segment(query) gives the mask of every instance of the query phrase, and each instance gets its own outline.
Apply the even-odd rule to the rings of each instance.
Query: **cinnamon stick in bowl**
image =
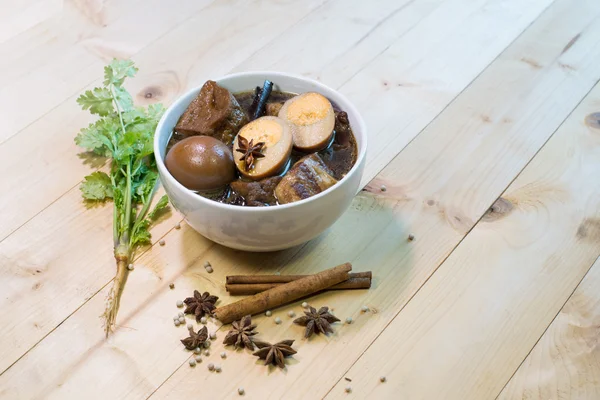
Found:
[[[336,267],[286,283],[279,285],[275,287],[228,305],[217,308],[214,312],[215,317],[225,325],[239,319],[246,315],[254,315],[318,292],[348,279],[352,267],[350,263],[346,263]]]

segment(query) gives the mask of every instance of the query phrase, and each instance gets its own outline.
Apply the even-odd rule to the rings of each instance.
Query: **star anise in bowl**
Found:
[[[193,350],[198,347],[202,346],[208,337],[207,326],[202,327],[197,333],[191,328],[189,330],[189,337],[181,340],[181,341],[188,350]]]
[[[251,350],[255,349],[252,336],[256,335],[258,332],[254,331],[256,325],[251,323],[251,316],[247,315],[239,321],[234,321],[232,324],[232,328],[227,334],[223,342],[226,345],[233,345],[237,348],[243,348],[245,347]]]
[[[266,142],[259,142],[254,144],[252,138],[248,143],[248,140],[240,135],[238,135],[238,144],[239,148],[235,151],[242,153],[243,155],[241,159],[243,160],[246,171],[249,171],[252,167],[256,159],[261,158],[266,156],[262,152]]]
[[[305,338],[309,337],[314,333],[321,333],[325,334],[334,332],[330,324],[336,322],[341,321],[330,313],[328,307],[321,307],[318,311],[313,307],[309,307],[309,311],[305,311],[305,315],[294,320],[293,322],[306,327],[305,334]]]
[[[274,344],[257,341],[255,343],[259,350],[252,354],[265,361],[265,366],[270,364],[275,365],[283,369],[285,366],[284,360],[285,358],[297,353],[291,346],[295,340],[284,340]]]
[[[194,289],[193,297],[189,297],[184,300],[184,302],[187,306],[183,313],[188,314],[194,314],[197,322],[200,322],[201,318],[206,314],[211,315],[216,308],[215,304],[219,297],[211,295],[207,292],[201,293]]]

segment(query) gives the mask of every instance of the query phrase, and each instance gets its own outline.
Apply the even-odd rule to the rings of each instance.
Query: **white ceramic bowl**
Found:
[[[356,138],[359,152],[357,162],[348,174],[334,186],[319,194],[307,199],[289,204],[266,207],[245,207],[222,204],[202,197],[187,189],[172,177],[164,165],[165,150],[173,128],[181,115],[190,103],[197,95],[201,87],[194,88],[175,101],[167,110],[157,126],[154,142],[154,149],[161,181],[174,207],[182,213],[190,226],[207,238],[222,245],[235,249],[259,252],[281,250],[301,244],[315,238],[334,223],[350,205],[359,188],[365,162],[367,139],[365,123],[354,106],[340,93],[314,80],[285,73],[275,72],[245,72],[225,76],[215,81],[232,92],[253,90],[257,86],[261,86],[266,78],[274,83],[274,90],[298,93],[313,91],[321,93],[348,113],[350,123]]]

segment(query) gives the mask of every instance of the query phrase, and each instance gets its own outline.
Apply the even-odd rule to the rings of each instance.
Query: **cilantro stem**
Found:
[[[132,203],[132,190],[131,161],[129,160],[127,161],[126,182],[125,207],[125,222],[124,224],[121,243],[129,243],[130,231],[131,227]]]
[[[114,85],[111,84],[110,87],[111,95],[113,99],[117,113],[119,117],[120,122],[123,134],[125,135],[126,132],[121,110],[119,102],[118,102],[114,88]]]

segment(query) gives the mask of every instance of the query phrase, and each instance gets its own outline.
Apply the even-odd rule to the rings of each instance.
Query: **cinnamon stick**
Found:
[[[248,295],[252,295],[281,285],[284,283],[251,283],[247,284],[226,284],[226,289],[231,296]],[[371,287],[371,279],[364,277],[350,277],[349,279],[325,289],[328,290],[337,290],[360,289],[367,289]],[[354,274],[348,274],[351,276]]]
[[[224,324],[227,324],[241,318],[246,315],[253,315],[279,306],[318,292],[348,279],[348,274],[352,267],[350,263],[346,263],[316,274],[307,276],[291,282],[282,284],[278,286],[265,291],[243,299],[239,301],[216,309],[213,314]]]
[[[277,283],[288,283],[311,275],[234,275],[226,277],[226,285],[235,284],[254,284]],[[365,271],[367,272],[349,273],[349,278],[367,278],[371,281],[372,275],[371,271]]]

